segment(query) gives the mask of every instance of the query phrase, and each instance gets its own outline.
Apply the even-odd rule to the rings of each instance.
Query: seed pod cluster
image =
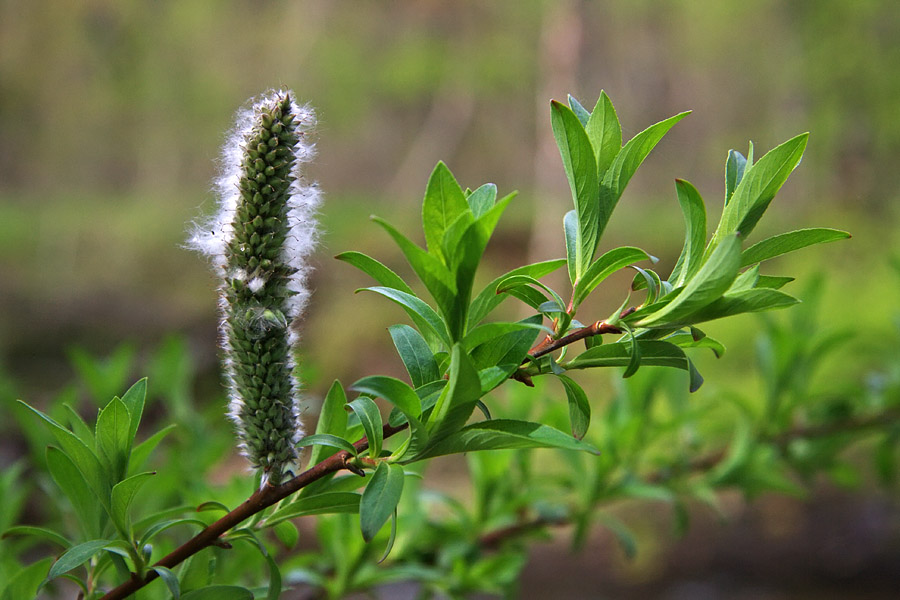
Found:
[[[230,397],[229,415],[236,425],[242,451],[261,474],[262,484],[279,484],[295,467],[297,456],[296,443],[303,434],[298,412],[300,381],[296,378],[293,352],[297,337],[293,327],[309,295],[306,280],[309,268],[306,259],[313,248],[316,236],[315,209],[319,201],[318,188],[305,182],[299,168],[312,157],[313,147],[307,139],[314,124],[313,112],[297,105],[289,91],[275,91],[265,94],[238,113],[237,124],[225,147],[222,174],[218,182],[219,211],[210,221],[197,228],[189,244],[209,256],[221,280],[220,291],[221,332],[226,376]]]

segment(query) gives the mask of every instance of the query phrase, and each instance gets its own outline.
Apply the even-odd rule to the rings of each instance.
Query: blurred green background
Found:
[[[129,341],[141,357],[173,331],[186,335],[201,374],[199,397],[219,402],[214,281],[202,259],[181,248],[188,222],[213,208],[211,189],[219,149],[237,106],[269,87],[287,86],[316,108],[320,119],[318,157],[310,171],[327,195],[320,215],[325,234],[316,258],[315,292],[302,330],[309,395],[320,398],[334,377],[346,382],[368,373],[400,374],[384,327],[401,319],[401,311],[374,297],[352,295],[367,279],[330,257],[348,248],[364,251],[405,273],[399,255],[368,217],[373,212],[407,229],[416,226],[424,183],[436,160],[445,160],[463,185],[497,182],[501,193],[520,190],[489,251],[488,277],[521,262],[564,255],[561,221],[571,201],[549,126],[549,100],[572,94],[590,107],[604,88],[617,106],[626,139],[657,120],[690,108],[694,113],[670,133],[631,182],[600,249],[626,244],[641,246],[671,266],[681,245],[682,227],[672,179],[692,180],[706,199],[711,221],[719,216],[726,151],[754,142],[758,155],[803,130],[812,132],[807,154],[753,239],[799,226],[834,226],[852,231],[853,240],[798,253],[768,274],[826,275],[823,322],[848,328],[858,341],[829,367],[837,382],[886,351],[885,333],[894,331],[900,288],[889,261],[900,254],[896,228],[900,195],[900,3],[890,0],[793,2],[688,0],[542,1],[537,0],[366,2],[343,0],[296,2],[152,2],[0,0],[0,367],[3,393],[42,403],[73,376],[68,357],[75,347],[102,355]],[[723,360],[703,365],[707,381],[739,376],[752,356],[753,316],[708,329],[731,348]],[[621,577],[653,578],[672,563],[658,556]],[[620,303],[625,285],[595,308],[599,319]],[[715,548],[714,530],[700,542]]]

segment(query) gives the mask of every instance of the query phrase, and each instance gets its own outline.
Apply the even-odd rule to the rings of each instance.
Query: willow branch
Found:
[[[255,492],[244,502],[153,565],[171,569],[207,547],[218,544],[221,536],[245,520],[305,487],[329,475],[346,469],[356,472],[352,463],[353,455],[347,451],[340,451],[284,483],[276,486],[268,485]],[[133,573],[131,578],[103,596],[101,600],[118,600],[126,598],[158,577],[155,571],[149,570],[143,577]],[[383,428],[383,437],[388,438],[405,429],[407,424],[394,427],[386,424]],[[353,444],[358,453],[368,449],[368,441],[365,437]]]

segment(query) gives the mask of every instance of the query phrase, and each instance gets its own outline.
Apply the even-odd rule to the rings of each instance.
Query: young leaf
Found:
[[[133,448],[129,461],[129,465],[127,475],[134,475],[138,469],[142,468],[151,453],[168,433],[178,426],[175,424],[170,424],[154,434]]]
[[[368,543],[372,540],[396,508],[401,496],[405,477],[403,467],[399,465],[382,462],[376,469],[363,494],[359,504],[360,524],[363,539]]]
[[[405,366],[413,386],[417,388],[430,382],[440,379],[441,375],[436,361],[426,341],[418,331],[407,325],[401,324],[389,327],[389,332],[399,355]]]
[[[630,179],[649,153],[668,131],[690,112],[683,112],[651,126],[638,134],[622,147],[600,181],[598,237],[602,235],[614,209]]]
[[[296,447],[300,448],[305,447],[325,447],[336,448],[340,450],[345,450],[355,456],[357,453],[356,449],[352,443],[345,439],[331,434],[315,434],[306,436],[296,443]]]
[[[616,342],[593,347],[563,365],[567,370],[578,369],[621,366],[626,367],[633,361],[631,344],[623,342]],[[637,339],[637,343],[640,350],[641,365],[672,367],[681,369],[691,373],[693,367],[682,349],[675,345],[666,341]],[[692,373],[692,382],[691,387],[694,392],[694,382]]]
[[[112,488],[111,495],[111,507],[110,514],[114,522],[125,538],[130,537],[130,521],[128,517],[128,510],[138,490],[155,472],[145,472],[127,478],[117,484]]]
[[[442,244],[445,231],[458,216],[468,211],[469,207],[463,192],[453,175],[443,162],[439,162],[433,171],[427,184],[423,205],[423,227],[429,253],[441,259],[445,264],[449,264],[449,258],[443,254]]]
[[[595,154],[595,158],[598,174],[598,181],[602,179],[606,171],[622,148],[622,140],[621,127],[614,106],[604,91],[603,90],[585,128]]]
[[[70,548],[64,553],[59,558],[52,566],[47,576],[48,581],[76,568],[86,562],[92,557],[114,541],[106,539],[95,539],[77,545]]]
[[[736,277],[740,261],[740,238],[736,235],[732,235],[723,241],[693,278],[687,284],[681,293],[673,300],[656,312],[635,323],[639,327],[648,327],[678,325],[690,315],[719,297],[728,289]]]
[[[490,343],[496,343],[498,339],[504,336],[517,333],[526,330],[533,330],[537,331],[546,330],[540,323],[534,323],[530,321],[524,321],[515,323],[499,322],[488,323],[477,327],[469,332],[462,342],[464,347],[471,352],[474,349],[483,344]]]
[[[806,146],[808,134],[803,134],[793,138],[771,150],[754,165],[746,168],[742,179],[735,189],[730,201],[725,207],[718,227],[706,251],[708,257],[717,245],[733,233],[738,232],[744,237],[748,236],[792,171],[799,163]]]
[[[726,175],[725,182],[726,186],[725,205],[729,203],[734,191],[742,180],[748,161],[741,153],[734,150],[729,150],[726,162]]]
[[[811,228],[798,230],[774,236],[759,242],[743,251],[741,258],[741,267],[767,260],[807,246],[849,238],[850,234],[844,231],[826,228]]]
[[[559,148],[563,164],[571,190],[577,216],[578,226],[575,247],[575,279],[579,278],[591,261],[598,239],[598,186],[597,169],[593,149],[584,128],[572,110],[559,102],[553,101],[551,105],[551,121],[554,137]]]
[[[496,293],[497,284],[513,275],[526,275],[538,279],[558,269],[566,263],[565,259],[554,259],[517,268],[495,279],[484,288],[472,302],[469,310],[468,329],[472,328],[485,318],[494,308],[500,304],[505,297]]]
[[[470,354],[471,360],[480,373],[481,389],[485,393],[500,384],[520,366],[530,348],[533,346],[541,327],[542,315],[534,315],[518,322],[529,327],[507,333],[492,340],[479,345],[471,349]]]
[[[88,448],[80,439],[71,432],[60,425],[44,413],[23,402],[18,402],[36,415],[46,423],[64,452],[82,475],[85,481],[103,506],[108,507],[108,500],[110,485],[99,460],[93,449]]]
[[[498,283],[497,290],[498,294],[508,292],[514,288],[525,286],[533,286],[541,289],[547,292],[552,298],[561,311],[565,311],[566,304],[556,292],[541,282],[527,275],[513,275]]]
[[[650,260],[650,255],[638,248],[626,246],[613,249],[605,253],[593,262],[580,280],[576,282],[574,289],[574,306],[579,306],[600,283],[613,273],[634,263],[643,260]]]
[[[586,433],[590,423],[591,413],[591,408],[585,392],[575,381],[565,375],[556,375],[564,385],[567,397],[572,434],[575,438],[581,440]]]
[[[179,600],[181,596],[180,589],[180,585],[176,574],[168,568],[161,566],[154,566],[150,568],[156,572],[169,590],[169,591],[172,596],[173,600]]]
[[[409,385],[397,379],[385,376],[370,376],[359,380],[350,388],[356,391],[383,398],[395,406],[405,417],[410,426],[411,440],[409,445],[403,452],[418,452],[428,440],[424,425],[419,420],[422,414],[422,408],[419,396]]]
[[[352,265],[369,275],[377,282],[384,287],[395,288],[408,294],[413,295],[412,289],[406,284],[404,280],[393,271],[375,259],[368,256],[362,253],[353,251],[348,251],[335,256],[335,258]]]
[[[97,447],[107,466],[114,481],[118,481],[124,477],[130,453],[133,438],[130,438],[131,420],[129,412],[124,403],[116,397],[107,406],[100,411],[97,419],[95,435]]]
[[[421,455],[413,459],[418,460],[444,455],[485,450],[532,448],[547,447],[586,451],[595,454],[599,453],[593,446],[551,427],[542,424],[515,420],[496,419],[476,423],[467,426],[431,446]]]
[[[383,439],[383,422],[379,409],[372,399],[365,396],[361,396],[348,404],[349,408],[355,413],[363,427],[369,444],[369,454],[372,458],[376,458],[380,455]]]
[[[427,426],[431,434],[429,446],[441,438],[457,430],[464,425],[474,410],[476,404],[482,394],[479,376],[477,371],[460,344],[455,344],[452,349],[449,382],[440,396],[428,420]]]
[[[52,446],[48,446],[46,452],[47,465],[54,481],[70,501],[78,518],[78,522],[87,537],[91,538],[99,536],[101,529],[100,520],[102,512],[96,496],[91,490],[84,477],[67,454]]]
[[[130,417],[130,425],[128,433],[129,444],[133,443],[140,423],[146,399],[147,387],[147,378],[145,377],[136,382],[122,397],[121,401],[128,410]]]
[[[574,283],[583,277],[578,268],[579,252],[579,228],[578,215],[576,210],[569,210],[564,217],[564,237],[566,248],[567,265],[570,281]]]
[[[791,277],[771,276],[761,275],[757,281],[756,287],[759,288],[779,289],[785,285],[795,280],[795,278]]]
[[[345,408],[347,403],[347,397],[339,381],[335,380],[329,390],[322,405],[316,429],[316,434],[329,434],[341,438],[345,437],[347,426],[347,413]],[[330,453],[325,446],[314,446],[310,454],[309,465],[317,464]]]
[[[749,312],[759,312],[776,309],[785,308],[798,303],[797,299],[787,294],[773,289],[760,288],[725,294],[719,299],[704,307],[688,317],[687,321],[691,323],[698,323]]]
[[[358,513],[361,495],[359,493],[342,491],[332,491],[310,496],[302,496],[288,504],[283,504],[264,522],[268,526],[272,526],[285,520],[303,516],[326,514],[351,513]],[[352,481],[357,485],[364,480],[354,475]]]
[[[705,206],[702,198],[694,186],[687,181],[676,179],[676,187],[677,197],[683,213],[685,228],[685,239],[683,248],[669,279],[674,287],[679,287],[692,277],[700,267],[706,242],[706,215]]]
[[[582,126],[586,126],[591,115],[583,105],[575,98],[570,93],[567,97],[568,103],[573,112],[578,118]]]
[[[0,537],[4,539],[10,536],[20,535],[36,537],[56,544],[65,549],[72,547],[71,542],[55,531],[43,527],[31,526],[15,526],[5,530]]]
[[[386,297],[402,306],[411,317],[414,316],[427,325],[430,331],[449,347],[451,345],[448,331],[441,318],[429,305],[417,297],[395,289],[377,286],[375,287],[363,288],[363,290],[376,292]]]

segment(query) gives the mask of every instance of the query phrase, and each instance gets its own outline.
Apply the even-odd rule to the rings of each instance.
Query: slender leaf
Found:
[[[541,331],[546,329],[539,323],[535,323],[531,321],[522,321],[513,323],[503,322],[488,323],[477,327],[469,332],[463,340],[463,346],[470,351],[483,344],[495,342],[498,338],[527,330]]]
[[[575,438],[581,440],[586,433],[590,423],[591,415],[591,408],[585,392],[575,381],[565,375],[556,375],[563,384],[566,392],[567,397],[572,434]]]
[[[340,450],[345,450],[355,456],[357,452],[355,448],[351,442],[343,438],[330,434],[314,434],[302,438],[295,446],[299,448],[306,447],[325,447],[336,448]]]
[[[377,287],[363,288],[363,290],[376,292],[390,299],[403,307],[410,316],[414,316],[419,318],[428,326],[429,330],[437,336],[441,341],[450,346],[450,338],[445,325],[438,314],[426,303],[417,297],[395,289],[376,286]]]
[[[566,248],[567,266],[570,279],[573,283],[585,277],[578,271],[579,247],[579,224],[577,210],[570,210],[565,214],[563,223],[564,227],[564,236]]]
[[[598,181],[602,179],[611,164],[622,148],[622,136],[620,123],[613,105],[605,91],[601,91],[600,96],[585,128],[594,151],[598,175]]]
[[[409,446],[404,449],[404,453],[408,452],[416,453],[424,446],[427,440],[427,433],[423,424],[419,419],[422,415],[422,407],[420,399],[415,390],[405,383],[397,379],[385,376],[371,376],[359,380],[350,388],[358,392],[364,393],[383,398],[395,406],[405,417],[410,426],[411,440]]]
[[[740,261],[740,239],[736,234],[724,240],[693,278],[687,284],[681,293],[673,300],[656,312],[638,321],[636,325],[641,327],[670,326],[685,322],[685,319],[722,295],[729,287],[736,277]]]
[[[740,183],[747,167],[748,161],[741,153],[734,150],[729,150],[726,162],[726,184],[725,205],[729,204],[734,191]]]
[[[746,290],[732,294],[727,294],[688,317],[687,321],[691,323],[699,323],[744,313],[753,312],[758,312],[789,307],[799,302],[796,298],[777,290],[764,288]]]
[[[682,349],[674,344],[666,341],[637,339],[637,343],[639,347],[641,365],[672,367],[687,371],[691,377],[691,391],[695,391],[702,381]],[[566,370],[617,366],[628,367],[633,359],[631,344],[624,342],[617,342],[593,347],[563,365]]]
[[[355,492],[339,491],[332,491],[314,495],[301,497],[288,504],[282,504],[265,522],[268,527],[285,520],[305,516],[325,514],[352,513],[358,513],[361,495]],[[350,481],[357,486],[364,480],[354,475]]]
[[[368,441],[369,446],[368,450],[371,457],[376,458],[380,455],[383,441],[383,424],[380,412],[374,401],[365,396],[361,396],[348,404],[351,410],[355,413],[363,427]]]
[[[423,205],[423,227],[429,252],[442,259],[445,263],[449,262],[443,254],[442,243],[445,231],[459,215],[469,210],[464,193],[448,168],[443,162],[439,162],[433,171],[427,184]]]
[[[399,465],[382,462],[376,469],[363,494],[359,504],[360,525],[363,538],[366,542],[370,542],[395,510],[402,494],[403,486],[405,477],[403,467]]]
[[[496,294],[497,284],[513,275],[526,275],[538,279],[558,269],[566,263],[565,259],[554,259],[520,267],[509,272],[495,279],[484,288],[472,302],[469,312],[469,321],[468,325],[470,329],[486,317],[506,296]]]
[[[758,280],[756,286],[758,288],[779,289],[785,285],[795,280],[795,278],[791,277],[771,276],[761,275]]]
[[[132,475],[145,464],[149,456],[167,434],[177,427],[177,424],[170,424],[135,446],[132,451],[129,461],[128,475]]]
[[[685,239],[683,248],[669,279],[674,287],[679,287],[692,277],[701,266],[706,240],[707,231],[705,206],[702,198],[694,186],[687,181],[676,179],[676,187],[677,197],[683,214],[685,226]]]
[[[173,599],[174,600],[179,600],[181,596],[180,586],[177,575],[171,570],[163,566],[152,566],[151,569],[156,572],[169,590]]]
[[[592,258],[598,239],[598,184],[597,169],[593,148],[584,127],[570,108],[554,100],[551,104],[551,122],[553,131],[570,187],[578,223],[575,247],[575,280],[586,270]]]
[[[689,113],[683,112],[651,126],[638,134],[623,146],[610,165],[600,182],[599,207],[599,218],[598,237],[602,235],[614,209],[632,176],[649,153],[672,127]]]
[[[443,437],[457,430],[464,425],[474,410],[477,402],[481,396],[481,386],[477,371],[460,344],[455,344],[452,349],[449,382],[439,398],[428,420],[427,425],[431,434],[429,442],[429,446]]]
[[[36,537],[56,544],[65,549],[72,547],[71,542],[57,532],[47,528],[35,526],[20,525],[9,528],[2,533],[2,538],[4,539],[10,536],[19,535]]]
[[[466,199],[473,216],[477,219],[488,212],[495,204],[497,196],[497,185],[489,183],[481,186],[469,195]]]
[[[119,398],[114,398],[108,405],[101,410],[97,419],[95,435],[97,447],[101,456],[105,461],[111,475],[116,482],[124,476],[130,454],[132,440],[130,436],[131,420],[129,412],[124,403]]]
[[[541,289],[547,292],[552,298],[561,311],[565,311],[566,305],[562,298],[553,290],[538,280],[526,275],[513,275],[502,281],[497,285],[497,294],[508,292],[515,288],[525,286],[533,286]]]
[[[100,520],[102,512],[101,506],[97,502],[97,497],[92,491],[84,477],[69,456],[57,448],[49,446],[46,451],[46,457],[49,470],[54,481],[70,501],[78,518],[78,523],[88,537],[95,537],[100,535]]]
[[[436,361],[426,341],[419,332],[407,325],[401,324],[388,327],[394,344],[409,375],[413,386],[417,388],[430,382],[440,379],[441,375]]]
[[[130,425],[128,433],[129,445],[135,439],[142,416],[146,399],[147,387],[147,378],[143,378],[138,381],[122,396],[121,400],[127,409],[130,417]]]
[[[144,472],[127,478],[117,484],[112,488],[111,495],[111,509],[110,513],[114,523],[116,524],[123,536],[130,537],[130,521],[128,517],[128,510],[138,490],[155,472]]]
[[[469,425],[431,446],[422,454],[416,460],[451,454],[484,450],[513,449],[548,447],[586,451],[596,454],[599,453],[594,447],[554,428],[538,423],[500,419],[495,419]]]
[[[571,95],[567,95],[567,99],[568,103],[573,112],[578,118],[582,126],[586,126],[591,115],[583,105],[575,98]]]
[[[850,234],[844,231],[826,228],[811,228],[798,230],[774,236],[759,242],[743,251],[741,258],[741,267],[761,262],[808,246],[849,238]]]
[[[400,276],[380,262],[362,253],[354,251],[349,251],[337,254],[334,258],[355,266],[360,270],[369,275],[377,282],[383,286],[397,289],[412,295],[413,291]]]
[[[330,434],[342,439],[345,435],[347,428],[347,414],[346,409],[347,397],[339,381],[335,380],[329,390],[322,405],[316,429],[316,434]],[[310,454],[309,465],[317,464],[330,453],[326,450],[326,446],[322,445],[313,447]]]
[[[95,539],[73,546],[60,556],[58,560],[52,566],[47,576],[48,581],[76,568],[86,562],[96,554],[110,545],[114,541],[106,539]]]
[[[36,598],[40,585],[44,580],[50,566],[52,560],[50,557],[40,560],[18,570],[9,580],[3,583],[3,589],[0,595],[0,600],[21,600],[31,598]]]
[[[651,259],[650,255],[638,248],[626,246],[609,250],[593,262],[580,280],[576,282],[574,289],[574,306],[579,306],[598,285],[613,273],[638,261]]]

